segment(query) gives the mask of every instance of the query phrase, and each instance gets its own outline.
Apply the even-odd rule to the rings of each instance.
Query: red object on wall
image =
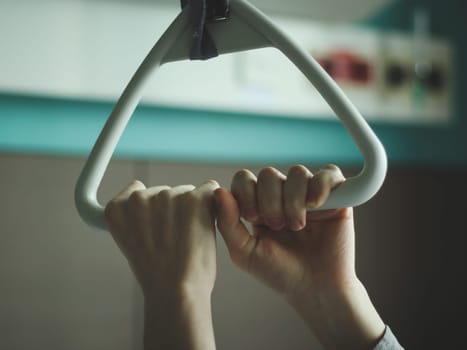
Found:
[[[338,81],[343,81],[361,83],[368,83],[371,79],[371,68],[369,63],[363,59],[355,55],[348,51],[335,51],[328,55],[328,57],[317,59],[320,64],[328,73],[332,78]]]

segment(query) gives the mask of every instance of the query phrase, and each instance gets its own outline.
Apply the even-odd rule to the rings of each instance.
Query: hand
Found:
[[[231,188],[232,193],[222,189],[216,190],[216,197],[219,207],[223,209],[218,219],[218,226],[229,248],[233,260],[240,268],[249,272],[286,297],[293,298],[301,294],[306,294],[315,289],[340,287],[352,282],[355,277],[354,262],[354,238],[352,209],[306,212],[307,207],[317,208],[324,203],[332,189],[336,187],[345,180],[339,169],[330,165],[313,176],[305,166],[294,166],[289,171],[287,177],[274,168],[263,169],[259,174],[258,178],[248,170],[242,170],[234,176]],[[252,223],[252,237],[248,232],[246,226],[239,220],[240,216]]]
[[[307,212],[307,207],[317,209],[326,201],[331,191],[346,180],[337,166],[329,165],[313,176],[305,166],[294,166],[289,170],[287,177],[274,168],[263,169],[257,177],[248,170],[242,170],[234,176],[230,192],[224,189],[218,189],[215,194],[218,207],[218,227],[228,247],[232,259],[237,266],[251,274],[284,296],[297,310],[328,349],[348,344],[363,349],[373,343],[384,331],[384,325],[377,315],[363,288],[356,276],[354,264],[355,256],[353,215],[352,208]],[[252,236],[247,229],[240,217],[252,223]],[[350,333],[346,336],[347,329]]]
[[[114,239],[127,259],[132,270],[142,288],[145,299],[145,349],[163,348],[168,349],[214,349],[214,339],[211,322],[210,299],[216,276],[216,255],[214,201],[213,192],[219,185],[214,181],[209,181],[196,188],[191,185],[174,187],[162,186],[146,189],[141,182],[136,181],[132,183],[107,204],[105,212],[108,226]]]

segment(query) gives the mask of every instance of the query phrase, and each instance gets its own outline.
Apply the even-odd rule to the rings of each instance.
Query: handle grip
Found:
[[[384,181],[387,168],[387,159],[384,147],[359,112],[338,86],[312,57],[283,32],[261,12],[245,0],[231,0],[229,20],[210,24],[210,31],[219,53],[223,54],[264,47],[275,47],[290,59],[317,89],[340,119],[358,147],[364,159],[363,169],[358,175],[349,179],[333,191],[321,210],[357,206],[369,200],[379,189]],[[152,73],[165,63],[188,59],[191,39],[190,6],[187,6],[172,23],[151,50],[134,75],[115,106],[95,144],[78,180],[75,190],[75,204],[80,215],[86,223],[97,229],[106,230],[104,207],[97,201],[97,192],[118,141],[140,100],[143,89]]]

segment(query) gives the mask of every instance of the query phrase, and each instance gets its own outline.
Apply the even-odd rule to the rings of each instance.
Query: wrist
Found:
[[[211,310],[211,290],[204,288],[196,288],[192,286],[183,286],[160,289],[152,292],[144,291],[144,305],[145,313],[149,315],[160,314],[168,316],[179,316],[185,318],[191,317],[197,314],[210,314]]]
[[[372,349],[384,333],[385,325],[373,305],[362,283],[356,277],[343,285],[328,285],[294,298],[288,299],[290,303],[305,321],[321,342],[327,349]]]
[[[180,302],[180,300],[187,300],[201,298],[206,299],[210,299],[214,286],[214,281],[208,280],[207,279],[200,281],[188,281],[176,278],[172,280],[166,278],[165,280],[159,278],[158,280],[147,283],[141,283],[141,286],[145,301],[151,304],[157,303],[161,300],[164,300],[169,303]]]
[[[210,293],[183,289],[181,290],[173,290],[172,295],[167,293],[149,296],[145,296],[144,305],[145,328],[144,341],[146,350],[153,349],[215,349],[214,335],[213,330],[211,312],[211,297]]]

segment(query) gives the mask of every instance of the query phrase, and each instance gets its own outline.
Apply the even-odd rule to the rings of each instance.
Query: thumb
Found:
[[[217,206],[217,226],[226,244],[233,262],[240,268],[246,270],[248,269],[249,258],[253,251],[255,246],[255,238],[250,235],[245,225],[240,219],[240,212],[236,201],[232,194],[227,189],[219,188],[214,193]]]

